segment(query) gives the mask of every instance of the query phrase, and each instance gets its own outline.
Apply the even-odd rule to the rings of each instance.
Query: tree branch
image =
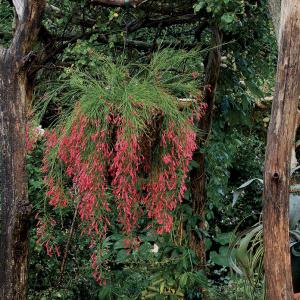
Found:
[[[64,16],[64,14],[61,9],[55,6],[48,3],[46,5],[46,12],[53,13],[57,16],[62,17]]]
[[[75,223],[78,211],[79,205],[79,203],[78,203],[75,210],[72,222],[71,227],[68,238],[62,262],[60,270],[60,274],[58,284],[60,286],[63,281],[65,268],[68,254],[69,250],[70,250],[71,240],[73,236],[75,225]]]
[[[185,15],[180,15],[172,16],[161,18],[145,18],[141,20],[139,20],[133,23],[128,26],[128,32],[131,33],[143,28],[147,27],[147,28],[160,26],[161,27],[166,27],[178,24],[182,24],[192,22],[196,22],[198,19],[197,15],[193,14],[183,14]]]
[[[66,47],[76,43],[78,39],[87,39],[96,33],[98,42],[105,44],[109,43],[109,36],[105,33],[99,33],[99,31],[92,30],[82,33],[60,36],[54,35],[43,26],[42,26],[39,34],[39,38],[44,44],[44,52],[36,58],[32,68],[31,66],[30,74],[34,74],[46,64],[53,61],[57,55],[63,52]],[[127,29],[128,34],[145,27],[164,27],[176,24],[181,24],[193,21],[197,21],[198,17],[194,14],[185,14],[181,15],[178,15],[161,18],[149,18],[131,23]],[[124,47],[133,48],[144,51],[152,51],[158,47],[157,43],[148,43],[143,41],[127,39],[121,40],[115,42],[115,46],[119,48]],[[178,47],[189,49],[195,46],[196,44],[184,45],[178,43],[177,45],[173,45],[175,48]],[[163,48],[170,46],[168,43],[163,45],[159,45]],[[58,13],[57,8],[54,8],[54,13]],[[49,5],[48,9],[53,9]],[[77,19],[75,23],[79,23]]]
[[[40,25],[44,11],[45,7],[45,0],[38,0],[40,1],[33,0],[29,0],[25,1],[21,0],[13,0],[13,3],[16,10],[18,16],[18,20],[13,40],[9,49],[15,56],[19,62],[22,60],[23,56],[27,54],[30,50],[32,42],[35,41],[39,31]]]
[[[198,228],[205,229],[205,222],[204,211],[206,200],[205,154],[199,151],[200,146],[204,144],[207,140],[211,131],[214,105],[215,101],[215,94],[220,72],[221,58],[222,32],[217,28],[212,28],[212,37],[210,50],[207,64],[205,70],[206,75],[205,80],[205,86],[203,94],[203,97],[208,106],[204,116],[200,121],[198,125],[199,130],[202,134],[197,136],[198,151],[193,154],[193,160],[198,163],[198,167],[193,169],[190,174],[191,194],[193,213],[199,217],[199,222],[197,222]],[[204,239],[199,239],[199,236],[193,231],[191,231],[190,247],[194,250],[199,261],[199,267],[203,268],[206,264],[205,248]]]
[[[171,15],[181,13],[179,14],[190,13],[194,12],[193,6],[195,1],[193,0],[188,0],[184,1],[180,0],[151,0],[153,1],[147,0],[88,0],[91,5],[113,6],[118,7],[127,7],[125,6],[135,7],[140,6],[144,10],[155,12],[161,15],[165,14],[169,14]]]
[[[117,6],[122,7],[127,6],[136,7],[136,6],[141,4],[147,1],[148,0],[91,0],[90,3],[94,5],[98,5],[111,6]]]
[[[209,53],[208,62],[206,68],[206,73],[204,94],[204,98],[208,106],[205,116],[200,122],[199,128],[204,132],[204,140],[207,140],[211,129],[212,123],[213,111],[215,96],[216,89],[219,77],[221,61],[221,53],[222,41],[223,35],[218,28],[212,28],[213,36],[212,45],[211,49]]]

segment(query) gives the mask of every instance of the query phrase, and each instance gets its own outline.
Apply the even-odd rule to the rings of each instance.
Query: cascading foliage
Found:
[[[46,146],[43,169],[47,191],[48,204],[55,210],[59,210],[62,217],[68,213],[70,207],[75,207],[81,222],[81,230],[89,236],[91,247],[97,248],[101,241],[109,234],[111,227],[119,224],[124,232],[131,234],[142,226],[153,227],[160,234],[170,232],[173,224],[173,212],[184,196],[189,168],[189,163],[196,148],[196,128],[194,124],[200,120],[205,110],[205,104],[201,103],[197,80],[198,74],[190,63],[198,53],[169,50],[154,54],[149,65],[127,65],[107,59],[103,59],[103,66],[95,79],[76,71],[68,81],[68,88],[77,99],[69,114],[63,116],[55,128],[46,133]],[[53,240],[44,234],[46,223],[52,226],[56,223],[48,217],[39,219],[38,234],[42,243],[46,246],[48,254],[59,251]],[[98,282],[102,283],[101,262],[102,250],[94,251],[92,258],[92,266],[95,270],[94,275]],[[188,101],[179,101],[179,97],[193,99]]]

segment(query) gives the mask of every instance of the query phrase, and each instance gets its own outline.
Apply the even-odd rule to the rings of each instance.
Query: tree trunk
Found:
[[[0,216],[0,300],[21,300],[26,299],[28,254],[28,239],[30,208],[27,191],[27,183],[25,167],[26,147],[26,113],[32,89],[28,89],[27,73],[32,59],[31,47],[36,40],[44,8],[44,1],[16,0],[13,1],[17,14],[17,26],[11,46],[7,49],[0,48],[0,199],[1,203]]]
[[[1,155],[0,160],[1,225],[0,264],[0,299],[25,299],[26,294],[27,272],[28,242],[28,231],[30,207],[27,195],[27,182],[25,174],[25,157],[26,153],[25,142],[25,97],[24,92],[26,88],[24,78],[15,73],[15,64],[10,55],[6,55],[0,62],[0,150]]]
[[[220,31],[216,28],[213,28],[213,34],[212,49],[209,54],[208,61],[206,68],[206,72],[204,96],[204,100],[208,105],[208,107],[204,118],[200,122],[198,126],[201,132],[201,135],[198,140],[199,147],[205,143],[209,136],[211,130],[215,93],[219,76],[221,60],[221,46],[222,39]],[[200,219],[198,226],[200,229],[204,229],[205,218],[204,211],[205,207],[206,191],[205,162],[205,154],[199,151],[195,153],[193,158],[198,164],[197,168],[194,168],[191,173],[191,187],[192,195],[193,211]],[[192,233],[190,246],[194,250],[199,261],[200,268],[203,268],[206,263],[204,238],[200,239],[199,238],[196,233]]]
[[[289,241],[289,227],[288,210],[290,166],[291,152],[293,141],[296,122],[297,109],[300,92],[300,86],[299,82],[300,74],[300,2],[292,0],[284,0],[282,4],[280,32],[280,43],[275,94],[272,107],[271,120],[268,133],[268,140],[266,154],[264,178],[264,202],[263,215],[264,237],[264,262],[266,286],[266,295],[268,300],[288,300],[293,299],[293,293],[291,271]]]

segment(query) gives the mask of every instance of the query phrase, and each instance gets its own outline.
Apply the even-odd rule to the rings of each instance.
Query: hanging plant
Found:
[[[56,128],[46,134],[47,138],[43,170],[45,174],[48,204],[56,210],[60,210],[62,216],[72,207],[77,207],[82,233],[86,233],[90,239],[90,244],[95,250],[92,256],[92,266],[95,270],[94,275],[99,283],[103,283],[102,268],[106,264],[103,253],[107,250],[98,247],[107,235],[112,225],[120,224],[123,231],[129,235],[141,228],[140,220],[155,228],[158,234],[170,233],[173,223],[172,213],[183,198],[189,169],[189,163],[196,148],[197,129],[194,125],[203,116],[206,106],[201,101],[194,74],[189,69],[188,62],[197,54],[167,50],[155,55],[148,66],[128,66],[106,59],[103,63],[103,69],[99,70],[99,78],[89,78],[86,74],[74,73],[69,81],[70,89],[78,91],[77,96],[79,100],[69,114],[62,117]],[[52,247],[49,240],[44,240],[48,253],[52,253],[51,247],[58,249],[52,239]],[[165,60],[168,53],[170,59],[167,65]],[[189,97],[182,102],[179,97]]]

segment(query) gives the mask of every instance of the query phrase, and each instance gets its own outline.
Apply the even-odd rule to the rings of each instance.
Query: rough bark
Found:
[[[274,27],[277,38],[277,40],[279,40],[279,36],[280,20],[281,4],[281,0],[269,0],[269,6],[271,14]]]
[[[27,192],[27,183],[25,167],[26,144],[26,112],[31,96],[31,85],[27,77],[27,73],[31,59],[31,47],[36,40],[44,7],[44,1],[16,0],[13,1],[17,14],[17,26],[11,46],[7,49],[0,49],[0,199],[1,203],[0,216],[0,227],[1,231],[0,240],[0,300],[26,299],[28,247],[28,238],[30,207]]]
[[[28,217],[30,210],[27,195],[27,183],[25,175],[25,107],[24,102],[25,98],[22,94],[24,87],[24,78],[20,78],[14,71],[14,62],[9,54],[1,58],[0,67],[0,149],[1,153],[0,160],[1,222],[0,253],[1,260],[0,263],[0,299],[25,299],[24,291],[26,291],[27,271],[28,241]]]
[[[198,126],[202,134],[198,138],[198,144],[200,148],[207,140],[211,131],[213,112],[215,93],[219,76],[221,60],[221,47],[222,37],[220,31],[216,27],[213,31],[213,36],[212,49],[209,54],[208,62],[206,68],[206,72],[204,96],[204,100],[208,105],[208,107],[204,118],[200,122]],[[205,218],[204,214],[206,194],[205,159],[205,154],[199,151],[195,153],[193,158],[198,164],[197,168],[194,168],[191,173],[191,187],[192,195],[193,211],[200,219],[198,226],[199,228],[204,229],[204,224]],[[201,239],[194,233],[191,238],[191,248],[195,251],[201,267],[205,266],[206,261],[205,254],[205,248],[204,239]]]
[[[288,300],[293,299],[293,293],[291,271],[289,241],[288,201],[289,195],[289,183],[291,152],[294,136],[294,129],[296,125],[298,100],[300,93],[300,85],[299,81],[300,75],[300,2],[292,0],[283,0],[282,5],[280,32],[281,33],[275,93],[272,106],[271,120],[268,132],[268,139],[266,153],[264,179],[264,200],[263,215],[264,237],[264,262],[266,286],[266,295],[268,300]]]

